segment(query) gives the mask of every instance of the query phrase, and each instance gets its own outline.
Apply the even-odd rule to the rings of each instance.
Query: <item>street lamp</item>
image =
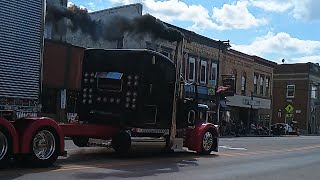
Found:
[[[219,52],[218,53],[217,72],[216,89],[216,93],[219,85],[219,79],[220,75],[219,77],[220,69],[219,71],[220,67],[220,60],[221,46],[224,48],[221,50],[226,50],[230,48],[231,47],[230,42],[230,40],[227,40],[223,41],[219,40],[218,43],[218,48]],[[217,122],[220,123],[220,97],[216,95],[216,108],[217,118]]]

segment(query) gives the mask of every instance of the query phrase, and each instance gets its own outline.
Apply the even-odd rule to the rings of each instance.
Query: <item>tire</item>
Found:
[[[128,153],[129,150],[131,146],[131,139],[130,135],[126,132],[125,133],[124,131],[119,133],[112,138],[111,144],[116,153],[120,154],[124,154]]]
[[[31,166],[36,167],[48,167],[52,165],[57,159],[58,158],[59,144],[59,140],[57,135],[55,131],[53,130],[44,128],[37,131],[33,136],[31,143],[31,155],[28,159]]]
[[[212,151],[214,147],[215,143],[215,139],[212,132],[213,131],[207,130],[204,134],[202,138],[201,147],[201,151],[198,153],[204,155],[209,155]]]
[[[7,132],[2,128],[0,128],[0,168],[4,168],[7,167],[12,157],[12,143],[11,138]]]
[[[87,147],[88,146],[89,138],[85,137],[73,137],[72,139],[74,144],[79,147]]]

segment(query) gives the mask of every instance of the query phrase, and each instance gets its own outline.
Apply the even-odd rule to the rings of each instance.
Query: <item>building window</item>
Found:
[[[265,87],[266,85],[266,93],[265,91],[266,96],[269,96],[269,91],[270,87],[269,89],[270,83],[270,77],[266,77],[266,81],[264,82],[266,82]]]
[[[190,81],[194,81],[195,79],[195,58],[190,57],[189,60],[189,73],[188,78]]]
[[[258,79],[258,74],[254,74],[254,94],[257,95],[258,89],[257,83]]]
[[[200,83],[206,83],[206,76],[207,62],[205,61],[201,61],[201,65],[200,74],[201,72],[200,77]]]
[[[214,87],[216,86],[217,76],[217,64],[216,63],[212,63],[211,68],[211,78],[210,76],[212,83],[211,85]]]
[[[294,98],[295,92],[295,85],[287,85],[287,98]]]
[[[235,69],[233,69],[232,74],[233,74],[235,79],[234,86],[234,91],[236,95],[237,93],[237,70]]]
[[[317,87],[313,85],[312,84],[311,91],[311,98],[313,99],[317,99]]]
[[[264,85],[263,87],[264,81],[264,77],[262,76],[260,76],[260,95],[263,95],[263,91]]]
[[[244,95],[245,97],[246,93],[246,72],[244,72],[242,73],[241,82],[241,95]]]

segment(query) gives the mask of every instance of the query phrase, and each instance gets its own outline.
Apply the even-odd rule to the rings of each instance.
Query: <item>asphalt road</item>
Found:
[[[52,180],[63,179],[121,179],[125,178],[136,179],[164,179],[168,180],[173,179],[218,179],[257,180],[264,179],[271,180],[281,179],[300,180],[304,179],[311,180],[320,180],[320,137],[305,136],[293,137],[237,138],[220,138],[220,151],[207,156],[199,156],[192,152],[177,152],[173,154],[163,154],[150,150],[138,151],[130,153],[127,157],[119,157],[105,148],[77,148],[69,141],[66,142],[66,147],[69,151],[68,157],[60,158],[54,167],[45,169],[36,169],[16,167],[0,171],[0,179],[30,179],[34,180],[39,179]]]

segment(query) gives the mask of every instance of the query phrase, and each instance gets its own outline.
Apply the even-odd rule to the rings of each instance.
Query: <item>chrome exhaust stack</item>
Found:
[[[167,146],[167,148],[172,148],[175,142],[176,130],[176,125],[177,119],[176,121],[177,115],[177,102],[180,97],[179,96],[181,88],[180,78],[182,65],[183,53],[184,38],[183,38],[179,41],[177,41],[177,45],[175,51],[174,62],[176,66],[176,79],[174,93],[173,107],[171,124],[169,134],[169,140]]]

